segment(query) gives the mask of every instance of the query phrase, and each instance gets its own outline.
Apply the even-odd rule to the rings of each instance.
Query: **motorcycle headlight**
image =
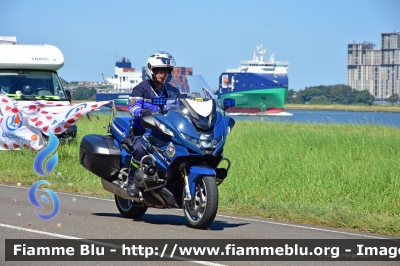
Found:
[[[164,124],[160,123],[160,124],[159,128],[163,131],[162,132],[172,137],[175,137],[173,132],[167,128]]]
[[[201,140],[192,137],[183,133],[181,133],[182,137],[196,146],[196,147],[201,148],[200,141]]]
[[[215,138],[212,142],[212,147],[215,148],[222,142],[224,138],[223,139],[224,135],[222,135],[216,139]]]
[[[211,148],[215,148],[224,140],[223,135],[222,135],[216,139],[212,139],[212,135],[206,134],[202,134],[200,135],[200,139],[194,138],[183,133],[180,134],[184,137],[183,138],[189,141],[197,147],[201,149],[203,148],[207,149]]]
[[[212,135],[205,134],[201,134],[200,137],[200,142],[202,147],[205,148],[216,148],[223,139],[223,135],[222,135],[216,139],[213,139]]]
[[[211,140],[212,140],[211,135],[203,134],[201,134],[200,137],[200,142],[202,147],[205,148],[211,148],[212,145]]]

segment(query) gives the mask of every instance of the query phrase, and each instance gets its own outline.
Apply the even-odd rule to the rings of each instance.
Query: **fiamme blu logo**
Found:
[[[53,133],[49,133],[49,141],[47,146],[38,153],[34,160],[34,170],[41,176],[45,177],[51,173],[54,169],[58,161],[58,151],[50,158],[49,158],[45,164],[45,169],[43,169],[43,164],[46,158],[50,156],[57,148],[59,144],[59,140]],[[49,214],[44,214],[34,210],[34,212],[40,219],[45,220],[49,220],[55,217],[58,213],[60,209],[60,204],[59,199],[56,193],[49,189],[45,188],[43,190],[48,193],[53,204],[53,211]],[[46,180],[41,180],[34,183],[30,188],[28,192],[28,197],[30,201],[33,206],[39,209],[43,209],[44,208],[37,198],[36,193],[40,185],[45,184],[51,184]],[[41,195],[41,199],[45,204],[49,204],[49,199],[45,195]]]

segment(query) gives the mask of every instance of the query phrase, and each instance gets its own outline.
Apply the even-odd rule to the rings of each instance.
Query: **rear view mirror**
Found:
[[[68,101],[71,102],[71,94],[70,90],[65,90]]]
[[[223,102],[223,106],[225,110],[230,107],[234,107],[235,105],[235,99],[229,98],[225,98]]]

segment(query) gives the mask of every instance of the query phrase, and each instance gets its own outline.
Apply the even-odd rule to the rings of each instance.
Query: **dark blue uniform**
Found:
[[[144,133],[144,129],[140,123],[140,114],[143,109],[149,109],[153,112],[159,111],[159,106],[153,105],[151,99],[154,97],[168,97],[167,108],[168,106],[168,102],[173,101],[175,104],[179,95],[179,90],[167,83],[160,92],[157,88],[152,88],[150,80],[144,80],[132,89],[132,91],[128,100],[129,112],[134,118],[134,137],[133,135],[134,150],[132,154],[133,159],[131,163],[130,171],[130,175],[133,174],[135,169],[133,169],[132,165],[138,168],[140,160],[144,156],[144,152],[140,140],[141,137]]]
[[[134,117],[135,122],[134,127],[140,130],[144,130],[140,124],[140,112],[144,109],[149,109],[153,112],[159,111],[159,107],[152,104],[152,97],[159,97],[163,96],[168,98],[167,106],[168,108],[168,103],[176,104],[176,101],[180,93],[179,90],[168,83],[165,84],[163,90],[159,91],[151,86],[150,80],[144,80],[135,87],[133,89],[130,95],[128,102],[129,110],[130,114]]]
[[[144,129],[140,123],[140,114],[143,109],[149,109],[153,112],[159,111],[159,107],[152,104],[150,100],[154,97],[161,96],[161,93],[157,93],[155,89],[151,85],[150,80],[144,80],[132,89],[132,91],[128,100],[129,112],[134,118],[134,125],[133,123],[134,131],[134,135],[133,139],[134,145],[134,150],[132,155],[135,162],[133,163],[136,168],[138,167],[137,163],[138,164],[143,156],[144,156],[144,152],[140,142],[140,138],[144,133]]]

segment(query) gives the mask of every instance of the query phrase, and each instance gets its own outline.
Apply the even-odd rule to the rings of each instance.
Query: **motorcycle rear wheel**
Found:
[[[115,195],[115,201],[118,209],[122,216],[126,218],[137,219],[143,216],[147,210],[148,208],[147,206],[143,207],[135,206],[132,201],[133,200],[127,199],[125,199],[117,195]]]
[[[198,181],[196,185],[195,194],[191,201],[183,201],[183,208],[185,217],[191,227],[198,229],[206,229],[211,225],[215,218],[217,212],[218,206],[218,189],[216,183],[215,177],[211,176],[204,176]],[[182,194],[185,195],[185,192]]]

